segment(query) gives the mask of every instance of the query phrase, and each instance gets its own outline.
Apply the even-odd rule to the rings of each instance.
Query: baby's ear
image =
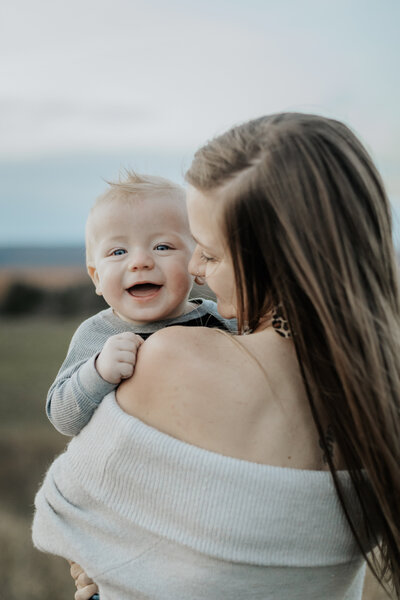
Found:
[[[94,284],[96,289],[96,294],[101,296],[102,294],[98,273],[94,265],[89,264],[88,263],[87,268],[88,273]]]

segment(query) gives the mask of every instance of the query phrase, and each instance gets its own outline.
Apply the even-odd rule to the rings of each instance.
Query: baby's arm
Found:
[[[46,405],[46,410],[48,417],[56,429],[66,435],[77,435],[89,421],[98,405],[107,394],[116,388],[121,379],[128,377],[132,374],[136,358],[136,352],[143,340],[133,332],[128,332],[109,337],[105,331],[99,332],[94,328],[90,319],[79,327],[72,339],[67,356],[59,372],[48,393]],[[116,343],[111,340],[123,336],[122,349],[120,341]],[[109,359],[113,366],[111,374],[107,364]],[[102,355],[99,372],[97,362]],[[119,379],[117,375],[118,368],[120,372]],[[130,364],[125,363],[130,359]]]

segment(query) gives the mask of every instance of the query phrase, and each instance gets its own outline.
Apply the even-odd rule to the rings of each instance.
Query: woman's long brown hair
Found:
[[[190,184],[205,193],[214,192],[222,204],[222,225],[235,267],[240,329],[254,328],[273,306],[281,304],[291,329],[300,367],[314,418],[340,500],[352,530],[365,557],[368,550],[365,540],[380,548],[381,560],[369,565],[383,584],[389,574],[396,595],[400,599],[400,302],[396,260],[392,239],[390,206],[381,180],[368,153],[352,132],[341,122],[313,115],[286,113],[260,118],[236,127],[212,141],[198,151],[186,177]],[[321,424],[325,419],[329,423],[344,463],[350,474],[364,517],[365,531],[359,531],[353,523],[352,510],[343,493],[329,449],[330,440]]]

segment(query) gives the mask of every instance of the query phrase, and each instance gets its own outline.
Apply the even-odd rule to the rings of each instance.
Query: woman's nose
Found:
[[[200,276],[204,275],[204,263],[201,261],[200,256],[201,252],[199,247],[197,245],[189,262],[188,269],[190,273],[191,274],[195,276]]]
[[[128,268],[130,271],[145,270],[151,270],[154,266],[154,262],[153,258],[150,253],[141,250],[137,250],[131,254],[128,264]]]

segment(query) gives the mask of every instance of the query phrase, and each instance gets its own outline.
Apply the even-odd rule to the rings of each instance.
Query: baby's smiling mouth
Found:
[[[135,297],[144,297],[154,295],[162,286],[158,284],[150,283],[139,283],[134,285],[127,290],[129,294]]]

